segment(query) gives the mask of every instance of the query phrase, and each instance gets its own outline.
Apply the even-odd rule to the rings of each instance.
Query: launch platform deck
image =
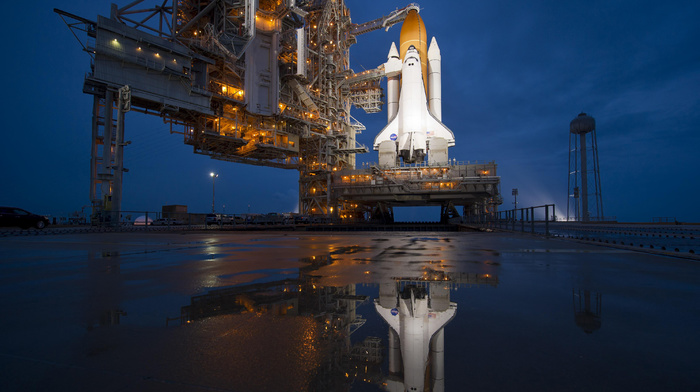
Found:
[[[394,167],[371,166],[355,170],[343,170],[333,173],[332,181],[333,197],[337,199],[340,206],[339,218],[345,221],[353,221],[353,216],[357,217],[362,209],[390,209],[396,206],[443,206],[442,222],[446,222],[446,215],[457,206],[463,206],[465,213],[481,214],[494,210],[501,201],[499,192],[500,178],[496,173],[496,166],[495,162],[483,163],[455,163],[440,165],[410,165]]]
[[[398,205],[439,205],[449,200],[456,205],[466,205],[482,199],[486,199],[498,195],[499,178],[496,174],[496,164],[491,162],[480,164],[463,164],[432,166],[418,165],[383,168],[374,166],[364,169],[340,171],[334,174],[334,186],[337,196],[342,200],[368,202],[383,202]]]

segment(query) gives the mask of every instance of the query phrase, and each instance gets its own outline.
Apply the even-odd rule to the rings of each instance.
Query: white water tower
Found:
[[[600,180],[598,153],[594,118],[585,113],[581,113],[570,122],[569,147],[569,165],[567,211],[567,220],[572,220],[584,222],[603,220],[603,209]]]

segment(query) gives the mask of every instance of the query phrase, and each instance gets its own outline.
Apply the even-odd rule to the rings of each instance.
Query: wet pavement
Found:
[[[103,233],[0,238],[0,371],[4,391],[401,391],[412,388],[436,391],[624,391],[700,391],[697,363],[700,356],[700,264],[695,261],[528,235],[497,233],[377,233],[310,234],[300,233],[153,232],[149,233]]]

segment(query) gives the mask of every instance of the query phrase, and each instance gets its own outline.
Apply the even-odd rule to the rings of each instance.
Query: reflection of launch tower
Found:
[[[602,322],[602,295],[599,293],[594,293],[592,298],[590,290],[580,290],[579,288],[578,292],[574,291],[573,294],[573,299],[575,322],[583,331],[589,334],[601,328]]]
[[[577,221],[587,222],[592,220],[599,221],[603,219],[603,210],[598,159],[598,153],[594,118],[589,116],[585,113],[581,113],[570,122],[569,147],[569,165],[567,211],[567,220],[572,218]],[[593,174],[593,181],[589,183],[589,174]]]
[[[346,391],[348,377],[355,371],[355,378],[360,374],[365,381],[370,382],[379,379],[379,367],[382,360],[381,343],[380,339],[369,337],[352,345],[350,336],[366,322],[356,311],[358,305],[369,298],[356,293],[356,285],[326,286],[319,284],[318,269],[333,262],[330,254],[299,259],[300,263],[308,264],[300,268],[298,277],[289,276],[281,280],[259,282],[215,289],[203,294],[191,297],[190,304],[182,307],[180,316],[166,319],[166,323],[179,321],[180,325],[219,316],[253,314],[257,316],[237,324],[236,333],[220,341],[233,345],[237,350],[250,351],[249,358],[252,362],[274,365],[279,357],[272,357],[270,353],[298,353],[291,359],[285,359],[289,367],[279,370],[283,373],[297,369],[302,363],[314,372],[300,373],[308,377],[309,390],[330,391]],[[276,349],[260,349],[254,344],[268,341],[271,337],[286,334],[287,340],[276,342]],[[304,362],[304,358],[311,358],[310,353],[319,354],[316,358],[317,362]],[[285,326],[285,332],[273,330],[270,326]],[[271,368],[261,368],[259,374],[269,372]],[[288,390],[301,390],[288,386]],[[241,374],[243,380],[249,375]]]

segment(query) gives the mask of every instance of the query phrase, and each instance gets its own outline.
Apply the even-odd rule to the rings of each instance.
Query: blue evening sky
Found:
[[[519,188],[519,207],[555,202],[559,215],[566,212],[569,122],[583,110],[596,119],[605,215],[624,221],[650,221],[652,217],[676,217],[680,220],[700,222],[697,198],[700,193],[700,49],[700,1],[530,1],[474,0],[419,2],[429,38],[435,35],[442,52],[443,122],[455,132],[456,146],[450,149],[450,157],[463,161],[496,161],[500,177],[505,209],[512,208],[511,188]],[[89,59],[53,7],[93,20],[109,13],[110,1],[31,1],[31,5],[10,1],[6,21],[1,27],[6,38],[6,75],[2,111],[5,121],[0,149],[0,203],[58,217],[89,205],[89,177],[91,96],[82,93],[83,76],[89,69]],[[159,211],[163,204],[186,204],[191,212],[208,212],[211,208],[212,182],[208,172],[217,171],[216,208],[229,213],[295,211],[298,203],[298,172],[218,161],[195,153],[157,117],[129,112],[126,121],[126,139],[133,142],[125,149],[124,210]],[[351,50],[351,67],[356,71],[374,68],[385,61],[391,41],[399,42],[399,24],[386,32],[380,30],[360,36]],[[347,0],[355,24],[380,17],[409,3],[395,1]],[[367,146],[386,123],[386,112],[369,115],[355,108],[352,114],[368,128],[358,139]],[[399,217],[424,217],[425,211],[398,211]],[[377,162],[376,151],[358,157],[358,162]]]

